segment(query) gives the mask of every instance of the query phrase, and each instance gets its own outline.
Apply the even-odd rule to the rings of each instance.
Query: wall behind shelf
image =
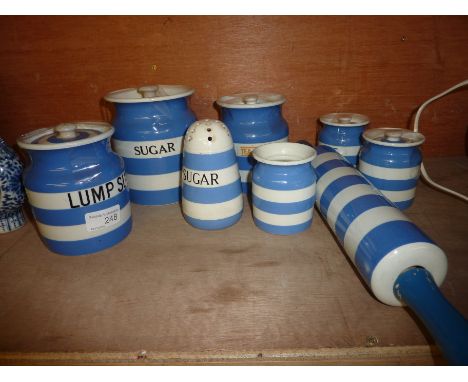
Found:
[[[292,140],[304,138],[316,141],[317,119],[321,114],[338,111],[359,112],[370,116],[373,127],[385,126],[408,127],[416,109],[423,101],[468,77],[468,16],[382,17],[164,17],[88,17],[0,17],[0,86],[2,93],[0,104],[0,134],[12,145],[17,136],[33,129],[72,120],[110,120],[111,108],[101,99],[108,91],[154,83],[189,84],[197,90],[191,100],[192,107],[199,118],[217,118],[217,113],[212,104],[217,97],[235,92],[259,90],[281,92],[288,100],[284,107],[284,114],[290,125]],[[427,137],[423,152],[428,156],[465,155],[468,144],[468,91],[463,90],[436,103],[425,111],[421,120],[422,131]]]

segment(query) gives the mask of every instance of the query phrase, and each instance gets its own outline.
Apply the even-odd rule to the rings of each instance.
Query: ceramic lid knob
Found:
[[[339,117],[338,120],[341,123],[350,123],[352,119],[351,117]]]
[[[53,130],[57,133],[57,137],[61,139],[72,139],[76,137],[78,135],[76,131],[77,127],[75,124],[66,123],[58,125]]]
[[[193,123],[189,128],[186,133],[184,141],[184,151],[191,153],[202,154],[212,154],[226,151],[233,148],[233,141],[229,130],[225,124],[218,120],[204,119]]]
[[[247,96],[243,97],[243,100],[244,104],[251,105],[256,104],[258,101],[258,96],[254,95],[249,95],[251,96]]]
[[[142,94],[144,98],[152,98],[157,96],[157,91],[158,93],[159,87],[157,86],[144,86],[139,88],[138,87],[138,92]]]
[[[400,141],[402,137],[403,131],[399,129],[397,129],[393,130],[385,131],[384,136],[387,141],[396,142]]]

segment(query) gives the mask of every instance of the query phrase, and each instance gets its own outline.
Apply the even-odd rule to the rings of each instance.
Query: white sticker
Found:
[[[116,205],[102,210],[92,212],[85,214],[86,227],[87,231],[91,232],[112,226],[120,221],[120,205]]]

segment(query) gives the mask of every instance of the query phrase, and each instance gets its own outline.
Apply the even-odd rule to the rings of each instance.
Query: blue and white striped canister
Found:
[[[429,271],[438,285],[444,280],[447,269],[447,259],[442,250],[398,209],[393,206],[362,174],[332,149],[320,145],[317,149],[318,156],[311,162],[317,175],[317,206],[330,227],[334,232],[347,254],[377,298],[386,304],[400,306],[401,302],[394,296],[394,286],[399,274],[411,267],[423,267]]]
[[[109,124],[96,122],[92,123],[63,124],[47,129],[40,129],[19,138],[18,145],[27,151],[31,159],[31,163],[25,170],[23,176],[26,193],[40,234],[45,244],[51,251],[64,255],[81,255],[95,252],[108,248],[124,239],[130,232],[132,227],[131,206],[124,170],[123,160],[112,151],[109,140],[114,130]]]
[[[395,128],[378,128],[368,130],[363,134],[364,144],[360,154],[359,164],[358,168],[374,186],[380,190],[385,196],[399,208],[403,210],[409,208],[413,203],[420,172],[420,165],[422,161],[422,155],[419,146],[423,143],[425,138],[422,134],[408,130]]]
[[[289,131],[288,125],[282,114],[282,106],[286,100],[281,94],[260,92],[256,93],[241,93],[220,97],[217,102],[221,109],[222,120],[228,127],[232,134],[244,193],[251,193],[252,170],[255,162],[251,152],[257,147],[266,143],[281,142],[287,142]]]
[[[354,166],[356,166],[359,152],[361,148],[361,137],[365,128],[369,123],[369,118],[365,115],[349,113],[332,113],[320,117],[323,126],[319,134],[318,141],[318,145],[323,145],[331,147],[339,153]]]
[[[316,178],[311,163],[316,154],[315,150],[309,146],[297,143],[283,142],[285,143],[273,143],[260,146],[253,151],[253,155],[257,162],[253,171],[252,194],[254,220],[256,225],[264,231],[274,234],[287,235],[301,232],[309,228],[312,222],[315,198]]]
[[[184,139],[182,178],[182,210],[186,221],[196,228],[208,230],[224,229],[236,223],[241,217],[243,209],[243,202],[241,182],[232,138],[228,128],[221,121],[205,119],[194,123],[189,128]]]
[[[189,106],[188,97],[195,91],[189,87],[178,85],[155,85],[114,91],[105,96],[106,100],[115,104],[116,113],[113,122],[116,131],[112,139],[113,147],[118,154],[123,157],[130,191],[131,202],[144,205],[165,205],[179,202],[181,194],[180,174],[182,163],[182,141],[187,128],[197,119]]]

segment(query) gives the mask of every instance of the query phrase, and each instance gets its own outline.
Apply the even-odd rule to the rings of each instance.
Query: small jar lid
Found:
[[[408,147],[419,146],[424,142],[425,138],[421,133],[411,131],[411,130],[396,128],[387,127],[378,128],[370,129],[366,130],[363,134],[363,138],[367,141],[376,144],[384,146],[399,147]]]
[[[107,94],[104,98],[106,101],[116,103],[132,103],[153,102],[171,100],[189,96],[194,93],[194,89],[183,85],[151,85],[147,86],[143,86],[138,88],[130,88],[114,91]]]
[[[260,92],[258,93],[240,93],[232,95],[224,96],[221,97],[215,102],[222,107],[228,108],[243,109],[249,109],[269,107],[283,104],[286,100],[283,95],[279,94],[271,93],[264,93]]]
[[[184,138],[184,152],[195,154],[211,154],[220,153],[234,148],[232,137],[229,130],[225,124],[218,120],[208,119],[204,119],[195,122],[188,128]]]
[[[369,124],[369,118],[364,115],[353,113],[330,113],[320,117],[320,121],[324,124],[341,127],[346,127],[361,126]]]
[[[74,123],[63,123],[54,127],[38,129],[26,134],[20,136],[17,141],[19,147],[29,150],[53,150],[70,148],[84,145],[96,142],[110,137],[113,133],[114,129],[110,124],[103,122],[78,122]]]

